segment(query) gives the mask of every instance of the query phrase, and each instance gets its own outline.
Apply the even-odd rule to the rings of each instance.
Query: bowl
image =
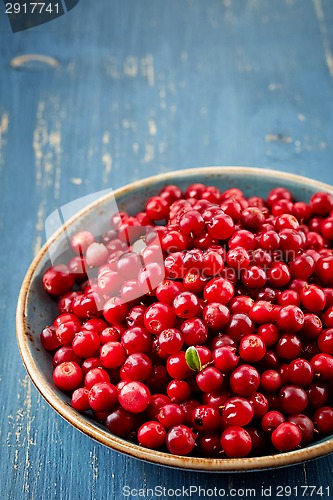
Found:
[[[53,234],[34,259],[24,279],[19,296],[17,310],[17,338],[20,351],[24,364],[34,384],[52,408],[77,429],[106,446],[133,457],[164,466],[201,471],[247,471],[274,468],[295,464],[326,455],[333,452],[333,437],[328,437],[307,447],[290,452],[265,456],[233,459],[229,458],[215,459],[171,455],[167,453],[148,449],[112,435],[99,423],[74,410],[70,405],[70,399],[54,386],[52,379],[52,365],[50,356],[41,346],[39,334],[46,325],[52,323],[57,310],[55,301],[44,292],[41,283],[42,274],[50,265],[50,254],[65,251],[67,244],[66,233],[72,234],[84,228],[88,228],[98,220],[100,225],[106,227],[110,217],[110,212],[116,199],[119,209],[134,213],[143,209],[144,200],[155,194],[166,184],[176,184],[183,188],[192,183],[199,182],[225,189],[238,186],[248,196],[258,195],[265,197],[272,188],[280,186],[290,189],[297,200],[308,201],[311,195],[317,191],[326,191],[333,194],[333,187],[318,181],[289,173],[273,170],[242,167],[208,167],[170,172],[134,182],[100,198],[82,209]]]

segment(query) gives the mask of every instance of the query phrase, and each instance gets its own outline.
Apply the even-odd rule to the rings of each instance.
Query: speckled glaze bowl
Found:
[[[66,420],[76,428],[104,445],[133,457],[161,465],[185,469],[205,471],[247,471],[280,467],[298,463],[319,457],[333,452],[333,437],[328,437],[308,447],[291,452],[251,458],[231,459],[214,459],[177,456],[145,448],[112,435],[100,424],[74,410],[70,405],[70,399],[55,387],[52,380],[52,368],[51,357],[41,346],[39,335],[41,330],[47,325],[52,323],[57,311],[56,304],[43,290],[41,280],[43,273],[50,265],[50,251],[62,252],[67,246],[66,231],[70,235],[83,228],[96,227],[96,218],[99,225],[107,229],[110,216],[110,208],[114,200],[112,195],[106,195],[80,211],[50,238],[40,251],[30,266],[23,282],[18,301],[17,312],[17,339],[23,361],[30,376],[37,388],[50,405]],[[311,179],[279,171],[240,167],[208,167],[171,172],[135,182],[116,190],[113,194],[118,204],[119,209],[134,213],[143,209],[145,200],[156,193],[166,184],[178,184],[182,189],[193,182],[200,182],[210,185],[215,185],[223,190],[233,187],[239,187],[248,196],[258,195],[264,198],[273,187],[283,186],[291,190],[295,199],[306,202],[315,191],[327,191],[333,194],[333,187]]]

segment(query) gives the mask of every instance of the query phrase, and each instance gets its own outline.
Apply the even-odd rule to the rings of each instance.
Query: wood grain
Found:
[[[29,263],[44,241],[44,221],[49,214],[64,203],[105,188],[115,188],[136,179],[173,169],[210,165],[243,165],[278,168],[311,176],[333,184],[332,156],[333,117],[333,3],[329,0],[284,0],[273,2],[262,0],[183,0],[155,1],[85,0],[65,16],[46,25],[13,35],[4,16],[0,17],[1,54],[0,105],[0,328],[2,339],[0,352],[1,442],[0,492],[5,499],[121,499],[124,485],[134,488],[153,488],[157,485],[238,488],[257,488],[280,485],[328,485],[332,487],[332,458],[328,457],[302,465],[276,471],[233,475],[204,474],[169,470],[127,458],[97,444],[68,425],[45,403],[27,377],[16,347],[14,317],[18,290]]]

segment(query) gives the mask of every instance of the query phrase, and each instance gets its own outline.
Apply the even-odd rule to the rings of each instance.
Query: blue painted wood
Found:
[[[238,475],[213,475],[170,470],[130,459],[97,444],[68,425],[49,408],[29,381],[16,348],[14,316],[18,291],[28,265],[44,239],[43,226],[46,216],[59,206],[76,198],[109,187],[117,187],[135,179],[171,169],[211,165],[245,165],[277,168],[309,175],[332,184],[333,88],[333,4],[328,0],[282,0],[275,2],[260,0],[178,0],[160,1],[83,0],[71,12],[57,20],[29,31],[13,34],[4,15],[0,17],[1,54],[0,105],[0,328],[2,339],[0,353],[1,440],[0,489],[3,498],[14,499],[114,499],[122,498],[122,487],[153,488],[157,485],[185,487],[256,488],[260,499],[261,486],[298,485],[332,486],[332,457],[282,470]],[[147,498],[158,498],[150,492]]]

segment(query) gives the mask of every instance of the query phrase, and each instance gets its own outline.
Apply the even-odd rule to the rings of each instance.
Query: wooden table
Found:
[[[78,432],[56,414],[41,397],[30,381],[22,364],[16,344],[14,315],[20,285],[30,262],[44,240],[44,222],[47,215],[67,202],[102,189],[118,187],[136,179],[168,170],[209,165],[245,165],[274,168],[305,174],[332,184],[333,92],[333,3],[329,0],[154,0],[83,0],[71,12],[53,22],[13,35],[3,11],[0,21],[1,52],[0,59],[0,230],[0,321],[1,341],[0,358],[1,430],[0,489],[2,499],[84,499],[122,499],[128,488],[181,487],[224,488],[230,497],[238,488],[256,488],[257,498],[264,498],[261,489],[272,487],[271,498],[277,498],[277,486],[323,486],[323,496],[315,492],[311,498],[327,498],[327,485],[333,489],[331,457],[280,470],[234,475],[176,471],[130,459],[100,445]],[[156,490],[147,494],[145,498],[159,498]],[[244,498],[239,490],[234,497]],[[192,498],[200,497],[193,491]]]

